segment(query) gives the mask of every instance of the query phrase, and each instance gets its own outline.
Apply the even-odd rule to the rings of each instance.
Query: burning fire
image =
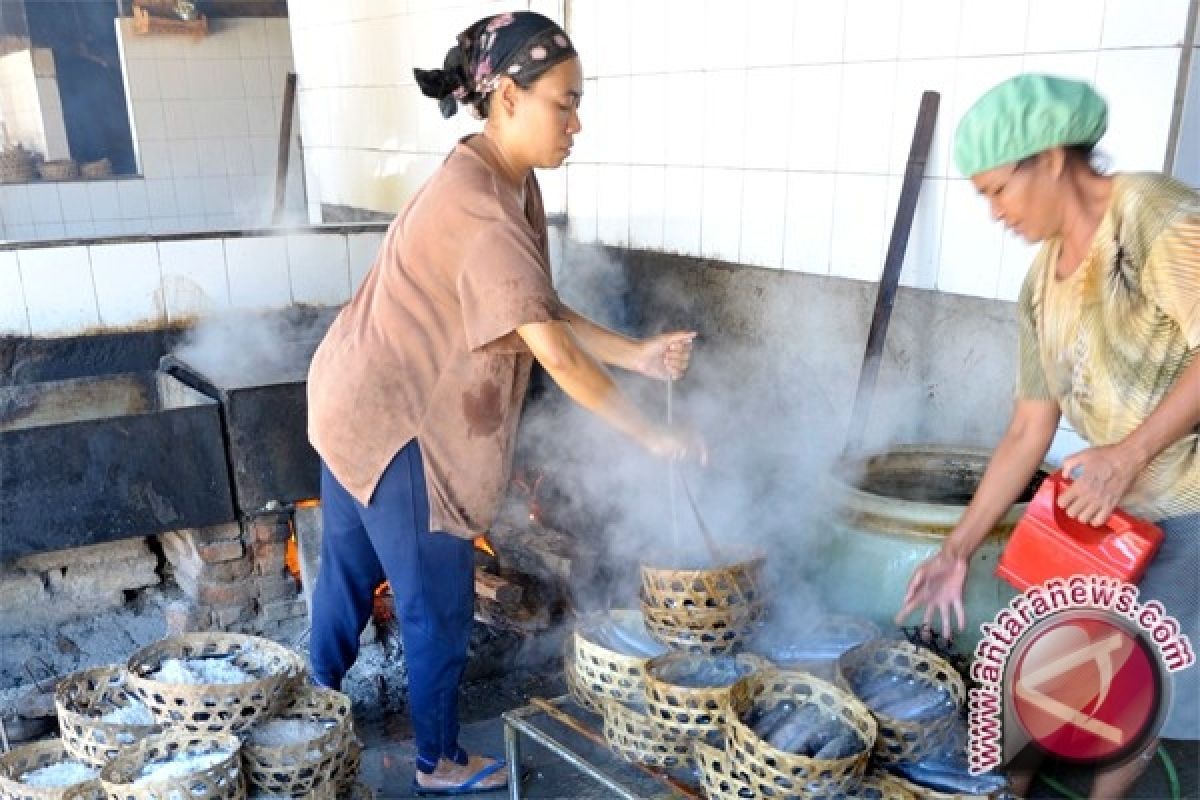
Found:
[[[486,537],[481,535],[476,537],[473,541],[474,547],[494,558],[496,554],[494,550],[490,545]]]

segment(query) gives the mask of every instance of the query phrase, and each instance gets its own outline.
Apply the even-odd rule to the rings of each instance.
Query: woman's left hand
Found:
[[[1070,487],[1061,493],[1057,504],[1072,518],[1089,525],[1098,526],[1105,524],[1121,499],[1133,484],[1141,468],[1140,461],[1119,444],[1091,448],[1064,459],[1061,469],[1063,474],[1073,481]]]
[[[660,380],[678,380],[686,373],[690,360],[696,332],[685,331],[664,333],[638,342],[638,351],[631,370],[647,377]]]

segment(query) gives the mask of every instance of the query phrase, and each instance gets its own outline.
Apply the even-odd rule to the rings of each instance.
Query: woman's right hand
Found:
[[[691,431],[676,426],[674,427],[660,427],[651,430],[642,443],[646,450],[656,457],[673,461],[692,460],[703,465],[707,463],[708,456],[706,444],[700,436]]]
[[[959,632],[966,628],[963,598],[969,561],[964,557],[943,549],[935,555],[918,566],[909,582],[903,605],[895,620],[898,625],[919,607],[924,607],[923,625],[930,627],[936,613],[940,615],[942,634],[947,639],[952,638],[951,610],[954,614]]]

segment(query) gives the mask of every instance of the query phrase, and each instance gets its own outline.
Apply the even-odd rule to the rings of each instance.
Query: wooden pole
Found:
[[[282,220],[286,196],[286,188],[291,146],[292,118],[293,120],[297,78],[296,72],[289,72],[286,77],[277,161],[277,170],[275,186],[275,198],[271,224],[279,224]]]

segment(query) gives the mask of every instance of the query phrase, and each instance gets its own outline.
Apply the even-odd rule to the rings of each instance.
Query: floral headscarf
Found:
[[[481,117],[484,102],[503,76],[510,76],[519,86],[528,87],[540,75],[558,63],[577,54],[567,35],[557,23],[536,12],[520,11],[501,14],[479,20],[457,36],[457,45],[448,50],[442,70],[414,69],[414,75],[424,95],[438,99],[442,115],[448,118],[456,114],[458,104],[468,105],[476,117]]]

